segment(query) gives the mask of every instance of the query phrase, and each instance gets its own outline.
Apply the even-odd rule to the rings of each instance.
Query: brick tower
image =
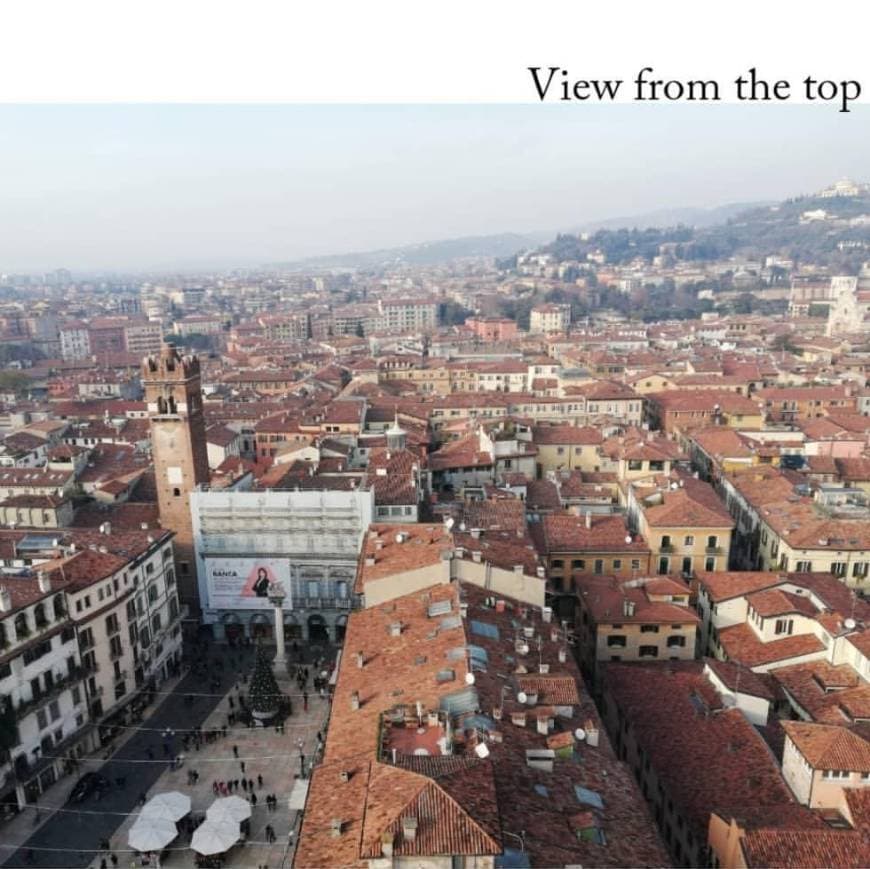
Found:
[[[194,550],[189,495],[198,485],[208,483],[209,473],[201,391],[200,366],[197,357],[182,357],[172,345],[164,345],[159,356],[148,356],[142,362],[142,379],[151,427],[151,440],[161,526],[175,532],[174,547],[180,600],[191,608],[191,614],[198,614],[199,606],[196,560]]]

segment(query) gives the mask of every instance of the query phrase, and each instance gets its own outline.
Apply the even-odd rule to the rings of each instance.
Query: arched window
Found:
[[[16,616],[14,623],[17,639],[27,638],[30,634],[30,631],[26,615],[23,611]]]
[[[62,620],[66,615],[63,596],[59,594],[53,598],[53,611],[55,620]]]
[[[38,603],[34,609],[34,618],[37,629],[45,627],[48,623],[45,612],[45,608],[43,603]]]

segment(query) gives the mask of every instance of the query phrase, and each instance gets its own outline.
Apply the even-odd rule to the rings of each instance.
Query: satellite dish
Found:
[[[848,618],[843,621],[844,627],[848,630],[854,630],[857,626],[857,622],[852,618]]]
[[[470,672],[466,674],[465,679],[466,684],[471,685],[475,684],[475,677],[474,673]]]
[[[479,758],[484,759],[489,756],[490,752],[486,744],[484,743],[480,743],[476,745],[474,750]]]
[[[671,490],[677,490],[679,487],[678,483],[675,481],[673,482],[672,482],[670,486]]]
[[[632,539],[631,535],[626,535],[625,539],[625,543],[627,544],[631,544],[632,540]]]
[[[465,532],[467,527],[465,522],[464,521],[460,523],[459,528],[460,532]]]
[[[520,704],[524,704],[527,702],[528,698],[527,694],[521,690],[517,695],[517,699]]]
[[[574,735],[577,741],[583,742],[586,738],[586,731],[582,728],[578,728],[574,731]]]

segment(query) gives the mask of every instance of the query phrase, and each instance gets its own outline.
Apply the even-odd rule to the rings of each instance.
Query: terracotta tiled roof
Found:
[[[739,806],[750,812],[754,807],[792,803],[793,798],[768,747],[739,709],[710,709],[707,700],[693,701],[693,697],[704,697],[712,690],[702,674],[702,664],[694,662],[665,664],[606,664],[606,688],[627,720],[639,745],[644,751],[669,797],[676,805],[675,814],[686,818],[695,837],[705,841],[710,813],[724,806]]]
[[[572,676],[541,674],[518,676],[517,681],[522,691],[538,695],[538,702],[546,705],[563,706],[580,704],[580,698],[576,681]]]
[[[698,583],[707,593],[713,602],[720,602],[747,595],[760,590],[774,587],[787,580],[787,575],[766,571],[732,571],[714,572],[698,571],[696,575]]]
[[[543,425],[535,427],[533,434],[534,443],[538,445],[597,445],[602,443],[603,438],[599,429],[589,426],[555,425]]]
[[[436,564],[441,561],[442,553],[453,548],[453,537],[442,523],[419,523],[415,524],[372,524],[369,528],[363,546],[357,580],[357,592],[363,594],[366,583],[406,571]]]
[[[592,515],[589,520],[590,528],[586,528],[586,518],[572,514],[560,513],[543,516],[541,522],[534,526],[535,531],[541,530],[539,536],[543,554],[553,554],[563,552],[607,552],[612,551],[645,553],[650,551],[642,536],[630,534],[621,515]],[[626,542],[627,537],[631,538],[630,542]]]
[[[750,667],[763,666],[779,662],[787,662],[793,659],[825,651],[823,643],[813,634],[794,635],[767,642],[760,640],[748,624],[739,624],[719,630],[719,643],[729,658]]]
[[[697,527],[734,528],[734,521],[727,509],[709,484],[689,478],[683,480],[683,487],[662,492],[663,503],[655,505],[642,507],[647,522],[651,527],[666,528],[684,527],[688,528]]]
[[[770,675],[813,722],[842,726],[847,720],[843,713],[851,707],[853,717],[870,717],[870,686],[865,685],[851,666],[846,664],[836,666],[822,660],[783,667],[779,667],[771,671]],[[855,715],[856,712],[866,712],[866,715]]]
[[[752,695],[772,701],[775,699],[775,694],[770,684],[768,684],[769,676],[757,674],[730,661],[722,661],[717,659],[709,658],[704,660],[707,667],[720,679],[725,686],[734,691]]]
[[[786,720],[781,722],[787,735],[810,765],[816,770],[846,770],[854,772],[870,773],[870,742],[864,737],[844,726],[836,726],[807,722]]]
[[[747,832],[740,844],[747,867],[768,867],[772,869],[814,869],[821,866],[848,867],[867,867],[870,850],[870,838],[860,832],[843,830],[779,830],[764,829]]]
[[[790,593],[778,588],[774,588],[752,593],[747,598],[748,602],[760,616],[766,618],[774,616],[789,614],[801,614],[813,617],[817,615],[819,611],[807,597]]]
[[[384,795],[389,794],[389,799],[370,800],[367,805],[361,847],[361,856],[369,859],[382,857],[382,833],[391,833],[394,837],[393,854],[398,857],[445,855],[494,855],[502,852],[501,833],[491,764],[479,764],[440,778],[437,783],[409,770],[376,762],[372,766],[369,784],[370,791]],[[416,837],[410,841],[402,834],[402,819],[409,816],[417,819]],[[456,799],[461,795],[462,804]]]
[[[699,623],[699,616],[687,606],[664,601],[650,600],[645,586],[632,586],[626,581],[621,581],[615,577],[584,575],[578,579],[577,587],[582,599],[582,607],[586,609],[595,623],[623,623],[679,624],[690,625]],[[634,605],[631,614],[624,609],[626,600]],[[688,597],[690,588],[684,586],[681,592]]]

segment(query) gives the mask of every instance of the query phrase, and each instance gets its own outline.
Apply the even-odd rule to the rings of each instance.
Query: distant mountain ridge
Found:
[[[591,221],[564,229],[519,233],[513,232],[453,238],[373,250],[339,253],[266,264],[266,268],[291,270],[328,269],[370,269],[389,265],[404,264],[421,266],[436,265],[461,258],[480,257],[505,258],[523,251],[536,248],[560,234],[594,233],[601,230],[662,228],[684,226],[700,230],[725,225],[739,215],[770,207],[776,203],[772,200],[734,203],[711,207],[682,207],[659,209],[630,216]]]

